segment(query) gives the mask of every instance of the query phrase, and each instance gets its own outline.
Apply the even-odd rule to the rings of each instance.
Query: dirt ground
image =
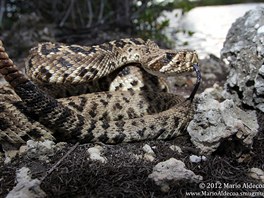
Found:
[[[207,184],[219,182],[221,183],[238,184],[250,183],[257,184],[259,182],[247,176],[249,168],[254,167],[263,168],[264,161],[263,140],[264,136],[261,130],[254,143],[253,148],[248,159],[241,163],[229,152],[221,152],[221,149],[208,158],[207,160],[197,164],[189,161],[189,156],[198,152],[191,143],[187,135],[177,138],[172,141],[150,141],[130,144],[110,145],[103,145],[104,150],[103,154],[107,159],[108,163],[104,164],[89,160],[86,150],[94,144],[87,144],[78,146],[50,175],[45,178],[41,185],[41,189],[45,191],[48,197],[186,197],[186,192],[202,192],[198,184],[183,183],[177,184],[167,193],[162,193],[159,187],[154,184],[154,182],[148,179],[148,175],[152,172],[152,168],[159,162],[173,157],[181,160],[185,163],[187,168],[191,170],[196,174],[203,176],[203,183]],[[50,168],[69,150],[72,145],[68,144],[66,147],[51,157],[48,163],[35,159],[29,159],[26,155],[15,159],[9,164],[0,163],[1,180],[0,185],[0,196],[3,197],[15,186],[15,173],[17,169],[24,166],[28,167],[32,172],[32,178],[42,178]],[[138,159],[133,158],[132,154],[143,154],[142,148],[145,143],[155,148],[154,150],[156,157],[154,161],[150,162],[143,159]],[[256,189],[223,189],[229,192],[254,192]],[[182,148],[183,153],[179,154],[168,147],[171,145],[177,145]],[[215,191],[220,189],[206,189],[209,191]]]

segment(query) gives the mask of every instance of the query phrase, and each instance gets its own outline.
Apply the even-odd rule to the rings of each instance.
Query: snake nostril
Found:
[[[178,59],[175,63],[177,64],[175,65],[180,65],[181,61],[179,60]]]
[[[176,54],[170,53],[166,53],[166,60],[167,58],[170,62],[172,60],[175,55]]]

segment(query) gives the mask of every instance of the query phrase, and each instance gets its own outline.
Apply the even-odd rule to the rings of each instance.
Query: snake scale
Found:
[[[42,43],[32,49],[26,63],[26,75],[19,71],[5,51],[2,41],[0,41],[0,72],[10,86],[2,86],[0,94],[0,142],[2,146],[23,144],[30,139],[40,140],[49,139],[58,141],[79,142],[83,143],[92,142],[100,142],[112,144],[154,139],[171,139],[182,133],[192,117],[193,111],[192,101],[199,85],[200,77],[198,66],[198,57],[195,51],[187,50],[176,51],[159,48],[153,41],[133,38],[117,40],[94,46],[65,45],[58,43]],[[189,98],[185,99],[181,96],[166,92],[167,88],[161,76],[170,76],[194,70],[197,74],[197,82]],[[146,85],[147,80],[150,84]]]

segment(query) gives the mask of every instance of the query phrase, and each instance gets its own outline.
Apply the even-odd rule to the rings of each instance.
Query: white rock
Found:
[[[47,161],[49,160],[49,157],[54,155],[56,150],[56,146],[54,142],[49,140],[46,140],[42,142],[40,141],[28,140],[27,143],[27,156],[31,158],[35,158],[40,160]]]
[[[179,146],[175,145],[171,145],[169,148],[174,151],[175,151],[180,154],[184,153],[183,152],[181,148]]]
[[[203,161],[207,161],[207,158],[205,156],[201,156],[202,160]]]
[[[150,161],[154,161],[155,160],[155,156],[156,156],[154,152],[151,147],[147,144],[145,144],[142,149],[143,149],[144,153],[145,151],[144,158],[145,160]]]
[[[261,67],[263,67],[264,49],[264,7],[259,6],[255,9],[253,9],[248,12],[242,17],[238,18],[232,25],[228,32],[223,48],[221,51],[221,57],[224,59],[228,58],[230,69],[230,71],[225,84],[226,89],[230,94],[234,95],[239,96],[239,101],[243,103],[254,108],[258,108],[260,111],[264,112],[264,96],[263,98],[264,89],[263,85],[264,81],[263,76],[261,73]]]
[[[254,86],[256,90],[256,94],[259,95],[263,95],[264,93],[264,66],[263,64],[259,70],[259,73],[256,78],[255,80],[255,84]]]
[[[107,161],[106,157],[101,156],[101,152],[103,149],[101,146],[97,145],[96,146],[89,148],[87,151],[89,155],[89,158],[93,161],[99,161],[103,163],[106,163]]]
[[[257,33],[259,34],[264,33],[264,26],[262,26],[258,28]]]
[[[146,153],[144,155],[144,159],[148,161],[152,161],[151,162],[155,160],[155,157],[153,155]]]
[[[202,156],[192,155],[190,156],[189,157],[190,161],[194,163],[198,163],[201,162],[202,158],[200,157]]]
[[[202,161],[206,161],[208,159],[204,156],[191,155],[189,158],[191,162],[196,163],[198,163]]]
[[[15,187],[10,191],[6,197],[7,198],[39,198],[46,197],[46,193],[40,188],[40,181],[37,179],[31,179],[31,175],[30,171],[27,167],[23,167],[17,171],[16,175],[16,179],[17,183]]]
[[[185,164],[181,161],[174,158],[170,158],[169,160],[162,162],[158,163],[153,169],[152,173],[147,177],[151,179],[156,183],[156,185],[160,186],[160,187],[163,192],[167,192],[171,189],[170,188],[182,182],[198,182],[202,180],[202,176],[198,175],[197,175],[190,170],[189,170],[185,168]]]
[[[262,182],[263,184],[264,182],[264,171],[258,168],[251,168],[248,174],[249,176]]]
[[[142,149],[143,149],[144,152],[150,154],[155,155],[155,154],[151,147],[147,144],[145,144]]]
[[[205,91],[197,97],[198,101],[196,112],[193,119],[190,123],[187,129],[191,137],[193,144],[200,149],[202,153],[210,155],[211,153],[215,151],[223,140],[235,135],[240,139],[243,146],[251,148],[252,142],[258,131],[259,126],[257,120],[256,111],[245,111],[236,106],[232,99],[226,99],[221,102],[218,101],[221,94],[215,94],[215,90],[211,89],[205,90]],[[218,99],[216,101],[215,97]]]

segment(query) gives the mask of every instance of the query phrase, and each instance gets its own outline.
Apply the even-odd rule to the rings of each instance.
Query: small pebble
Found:
[[[89,148],[87,151],[89,155],[89,158],[93,161],[99,161],[103,163],[106,163],[107,161],[107,159],[106,158],[101,156],[101,152],[103,149],[101,146],[97,145],[96,146]]]
[[[191,162],[196,163],[200,163],[201,161],[205,161],[208,159],[204,156],[191,155],[189,158]]]

